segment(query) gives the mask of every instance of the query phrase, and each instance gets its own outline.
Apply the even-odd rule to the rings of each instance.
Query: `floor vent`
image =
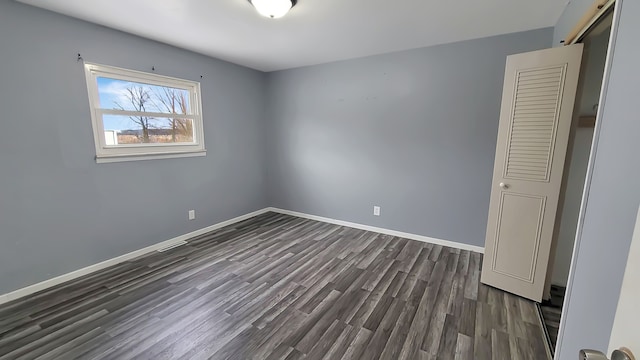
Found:
[[[157,250],[157,252],[165,252],[172,249],[188,244],[187,243],[186,241],[181,241],[176,243],[175,243],[164,248]]]

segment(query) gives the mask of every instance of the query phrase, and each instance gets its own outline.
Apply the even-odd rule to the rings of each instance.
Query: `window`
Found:
[[[203,123],[201,111],[200,84],[196,82],[95,64],[85,64],[96,150],[96,162],[109,162],[192,156],[204,156],[206,152],[204,145]]]

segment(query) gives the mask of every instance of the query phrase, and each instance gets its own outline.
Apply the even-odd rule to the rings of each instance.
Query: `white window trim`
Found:
[[[155,74],[90,63],[85,63],[85,70],[90,106],[96,153],[96,163],[102,163],[188,157],[206,155],[203,122],[201,109],[200,82],[179,79]],[[189,91],[190,97],[191,114],[179,117],[193,120],[194,134],[194,144],[174,143],[135,144],[111,146],[105,144],[104,127],[102,119],[102,114],[135,115],[140,113],[133,111],[124,111],[100,108],[100,101],[97,83],[97,77],[104,77],[114,79],[144,83],[153,85],[170,87]],[[146,114],[159,117],[170,118],[172,114],[147,112]]]

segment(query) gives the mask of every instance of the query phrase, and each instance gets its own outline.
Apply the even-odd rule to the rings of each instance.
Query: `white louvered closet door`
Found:
[[[562,179],[582,57],[583,44],[509,56],[507,60],[488,223],[482,277],[484,283],[539,302],[543,294]]]

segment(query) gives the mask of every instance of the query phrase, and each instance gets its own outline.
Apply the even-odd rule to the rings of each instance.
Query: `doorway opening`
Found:
[[[538,307],[543,323],[550,349],[553,354],[557,344],[559,331],[578,227],[579,215],[583,200],[583,195],[594,137],[594,133],[606,68],[606,64],[613,21],[614,6],[612,6],[575,41],[585,45],[571,132],[569,140],[555,230],[548,266],[544,300]]]

